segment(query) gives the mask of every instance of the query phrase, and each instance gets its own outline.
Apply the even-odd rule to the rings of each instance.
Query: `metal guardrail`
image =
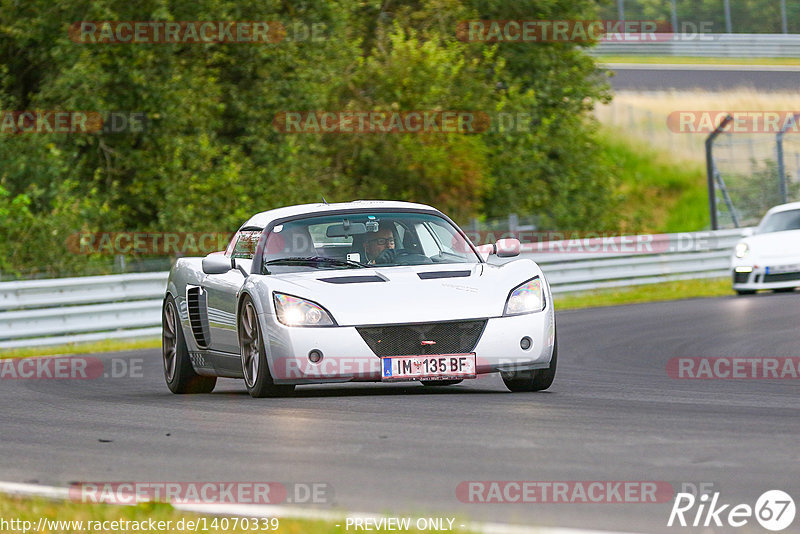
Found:
[[[722,57],[800,57],[800,35],[792,34],[683,34],[677,33],[670,37],[663,35],[655,40],[629,41],[602,41],[591,52],[600,55],[642,55],[665,56]]]
[[[49,345],[119,338],[152,337],[160,335],[161,307],[168,273],[163,272],[152,273],[97,276],[46,280],[0,282],[0,349]],[[729,271],[731,250],[742,235],[742,229],[724,231],[555,241],[523,245],[521,256],[534,258],[548,276],[553,292],[558,293],[653,283],[681,279],[695,279],[726,276]],[[492,263],[503,263],[514,259],[502,260],[492,256]]]
[[[644,236],[626,236],[609,239],[599,238],[588,242],[571,240],[523,245],[523,255],[533,258],[544,271],[554,293],[560,293],[648,284],[681,279],[698,279],[728,276],[730,267],[730,257],[734,246],[741,239],[743,229]],[[591,249],[601,249],[595,253]]]
[[[0,283],[0,348],[11,348],[59,344],[120,338],[151,337],[160,335],[160,313],[168,272],[97,276],[42,280],[5,282]]]

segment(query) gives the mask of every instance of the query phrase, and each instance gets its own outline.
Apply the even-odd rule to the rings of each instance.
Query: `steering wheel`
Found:
[[[410,253],[404,249],[389,249],[387,248],[378,255],[375,260],[375,264],[381,264],[398,263],[396,261],[399,257],[408,256]]]
[[[414,253],[404,249],[386,249],[377,256],[374,264],[385,264],[394,263],[400,265],[407,265],[428,264],[433,263],[432,260],[423,254]]]

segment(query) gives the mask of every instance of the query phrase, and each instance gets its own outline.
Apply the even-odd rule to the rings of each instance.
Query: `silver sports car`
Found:
[[[477,249],[451,219],[432,207],[405,202],[359,201],[350,203],[301,205],[276,209],[254,215],[235,234],[226,251],[199,258],[179,258],[170,273],[163,308],[162,352],[166,382],[173,393],[211,392],[218,377],[243,378],[251,397],[286,396],[299,384],[360,381],[382,382],[419,381],[425,385],[449,385],[498,371],[510,391],[547,390],[554,378],[557,360],[556,327],[550,288],[539,266],[531,259],[517,259],[500,265],[489,263],[490,257],[509,258],[519,255],[519,242],[512,239]]]

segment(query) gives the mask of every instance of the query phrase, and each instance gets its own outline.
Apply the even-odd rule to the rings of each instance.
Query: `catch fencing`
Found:
[[[44,280],[0,282],[0,349],[6,349],[124,338],[156,337],[160,335],[161,309],[168,273],[156,272]],[[561,293],[656,283],[673,280],[720,277],[729,275],[731,249],[742,236],[742,229],[647,236],[646,247],[640,247],[641,240],[637,236],[606,238],[591,240],[579,239],[523,244],[521,256],[536,260],[547,276],[554,293]],[[503,263],[514,259],[502,259],[492,256],[492,263]]]

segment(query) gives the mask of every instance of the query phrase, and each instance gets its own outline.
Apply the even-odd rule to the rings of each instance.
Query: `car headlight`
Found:
[[[507,299],[504,312],[504,315],[515,315],[538,312],[543,310],[545,305],[542,283],[539,277],[535,277],[512,290]]]
[[[742,258],[746,256],[748,254],[749,250],[749,246],[745,243],[741,242],[743,243],[738,243],[735,248],[735,256],[738,258]]]
[[[287,326],[335,326],[336,324],[329,312],[319,305],[311,301],[285,294],[279,293],[273,293],[273,297],[278,321]]]

